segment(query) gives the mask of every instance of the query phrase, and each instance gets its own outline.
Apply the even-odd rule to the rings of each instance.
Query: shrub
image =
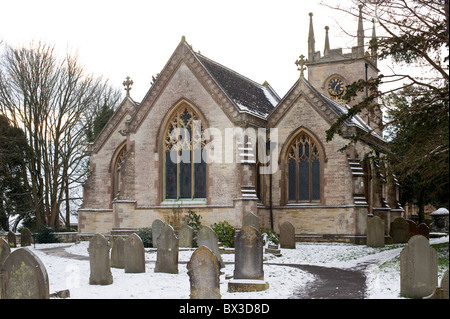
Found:
[[[210,227],[215,231],[218,236],[218,240],[221,242],[224,247],[234,247],[235,231],[236,229],[226,221],[222,221],[224,222],[215,223]]]
[[[193,211],[189,210],[187,215],[185,216],[187,225],[193,228],[193,247],[197,247],[197,236],[198,232],[202,226],[201,221],[202,216],[197,214]]]
[[[266,234],[268,242],[272,242],[273,244],[278,245],[280,242],[279,237],[275,231],[271,229],[267,228],[264,228],[260,230],[261,234],[262,235]]]
[[[152,230],[149,228],[140,228],[142,229],[138,229],[136,233],[141,239],[143,243],[144,247],[149,248],[149,247],[153,247],[152,242]]]
[[[60,238],[55,234],[52,228],[44,225],[42,225],[35,237],[36,242],[39,243],[58,243],[60,242]]]
[[[188,211],[188,215],[186,215],[186,224],[194,229],[194,232],[198,231],[201,227],[201,220],[202,216],[195,213],[194,211],[190,210]]]

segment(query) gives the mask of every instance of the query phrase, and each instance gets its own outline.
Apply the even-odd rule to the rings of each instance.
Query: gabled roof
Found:
[[[288,113],[290,108],[300,96],[304,96],[318,113],[331,125],[341,116],[347,113],[350,108],[348,105],[342,105],[316,90],[305,78],[301,77],[286,94],[267,118],[269,122],[268,126],[274,126],[284,115]],[[384,138],[375,132],[358,114],[349,119],[344,122],[344,124],[347,128],[353,127],[371,135],[376,140],[382,143],[385,142]]]
[[[226,93],[238,107],[241,112],[245,113],[249,113],[265,119],[276,106],[280,100],[279,96],[276,93],[266,82],[262,85],[257,83],[226,67],[198,53],[195,54],[201,63],[215,80],[217,83]]]

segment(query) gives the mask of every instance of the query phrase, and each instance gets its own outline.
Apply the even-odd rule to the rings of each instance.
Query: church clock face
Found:
[[[333,77],[328,83],[328,93],[332,96],[336,97],[342,95],[344,91],[344,84],[343,80],[339,77]]]

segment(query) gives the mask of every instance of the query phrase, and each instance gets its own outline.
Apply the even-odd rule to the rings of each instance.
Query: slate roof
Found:
[[[315,95],[322,99],[322,100],[328,107],[330,109],[339,117],[343,115],[348,113],[350,106],[346,104],[342,105],[331,99],[325,95],[317,91],[307,80],[303,79],[307,86],[313,91]],[[353,126],[357,127],[381,140],[384,140],[384,138],[376,133],[361,117],[360,115],[356,114],[351,118],[346,120],[345,123],[349,126]]]
[[[251,114],[265,119],[276,106],[280,100],[279,96],[276,93],[266,82],[264,85],[259,84],[220,64],[200,54],[196,53],[196,56],[217,83],[234,102],[241,112]]]

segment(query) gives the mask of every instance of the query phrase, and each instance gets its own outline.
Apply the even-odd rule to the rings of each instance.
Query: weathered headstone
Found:
[[[8,231],[8,236],[7,234],[8,242],[9,246],[13,248],[16,248],[17,246],[16,237],[14,233],[10,231]]]
[[[194,231],[192,227],[188,225],[184,225],[179,229],[178,234],[179,243],[179,247],[189,247],[189,248],[193,247],[193,239]]]
[[[251,212],[250,212],[243,217],[242,225],[242,229],[248,226],[251,226],[258,230],[259,230],[259,217],[254,214]]]
[[[163,221],[159,219],[156,219],[152,224],[152,244],[154,248],[157,248],[158,239],[161,233],[161,232],[165,225]]]
[[[111,256],[111,267],[115,268],[124,269],[125,267],[125,255],[124,248],[125,240],[120,236],[114,236],[112,241]]]
[[[293,225],[289,222],[285,221],[287,222],[282,223],[280,227],[280,248],[294,249],[296,248],[295,239],[295,229]]]
[[[261,236],[255,228],[251,226],[248,226],[241,230],[236,237],[235,244],[235,262],[234,279],[254,279],[263,280],[264,278],[263,263],[263,241]]]
[[[178,240],[173,229],[171,225],[166,225],[162,230],[160,235],[158,239],[157,248],[157,258],[155,267],[154,271],[157,272],[169,273],[178,274]]]
[[[124,265],[125,273],[145,273],[145,252],[143,243],[141,239],[137,234],[133,233],[133,234],[128,236],[125,241],[124,246],[124,251],[125,261]]]
[[[392,223],[391,221],[390,230],[390,235],[392,239],[394,244],[397,243],[407,243],[409,238],[409,225],[407,221],[403,218],[401,217],[397,217]]]
[[[413,221],[411,220],[407,220],[407,221],[409,225],[409,238],[410,238],[416,235],[421,235],[429,239],[429,227],[424,223],[422,223],[418,225]]]
[[[21,235],[21,247],[30,246],[32,243],[32,235],[30,230],[26,227],[25,226],[22,230]]]
[[[100,234],[95,234],[90,241],[88,249],[90,262],[90,271],[89,284],[94,285],[108,285],[113,283],[113,278],[110,267],[110,257],[109,255],[110,247],[108,242],[104,236]]]
[[[218,245],[218,237],[216,233],[208,226],[203,226],[199,231],[197,237],[197,242],[199,247],[201,246],[205,246],[209,248],[214,254],[219,262],[219,266],[220,268],[224,268],[225,266],[220,253]]]
[[[11,250],[10,247],[6,241],[2,238],[0,238],[0,270],[3,264],[3,263],[9,255]],[[0,274],[1,276],[1,272]]]
[[[263,260],[263,240],[258,230],[251,226],[247,226],[238,233],[235,242],[235,260],[234,279],[229,281],[228,286],[228,292],[260,291],[268,289],[268,283],[264,281]]]
[[[378,216],[374,216],[367,219],[367,246],[372,247],[384,247],[385,245],[385,239],[384,224],[383,220],[379,217]]]
[[[437,262],[437,254],[435,249],[431,247],[427,238],[421,235],[415,235],[408,241],[408,245],[400,252],[400,268],[401,284],[400,295],[415,298],[422,298],[431,295],[434,291],[438,284],[438,277],[437,273],[438,269]]]
[[[417,233],[418,235],[422,235],[428,239],[429,239],[429,235],[430,231],[429,227],[424,223],[422,223],[417,226]]]
[[[220,278],[219,280],[220,272],[219,265],[216,257],[210,249],[204,245],[194,251],[187,266],[189,278],[190,278],[190,299],[221,299],[220,288]]]
[[[441,280],[441,284],[440,287],[436,287],[436,288],[433,294],[429,296],[424,298],[425,299],[449,299],[449,276],[448,269],[447,269],[444,274]]]
[[[32,252],[26,248],[20,248],[11,253],[4,262],[0,272],[2,274],[0,280],[1,292],[0,294],[2,299],[49,299],[49,281],[47,272],[41,260]]]

